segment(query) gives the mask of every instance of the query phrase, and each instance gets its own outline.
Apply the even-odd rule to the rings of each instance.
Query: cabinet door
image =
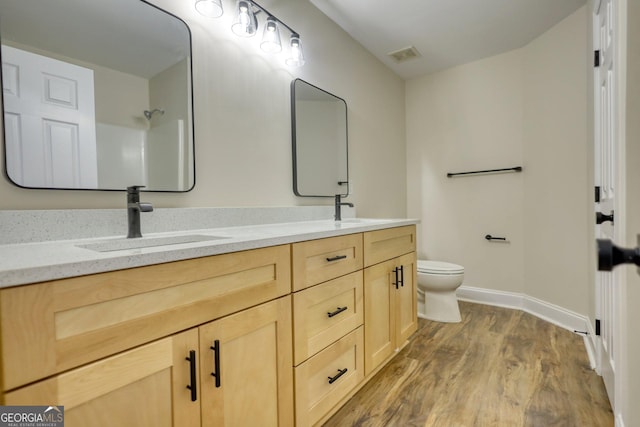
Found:
[[[200,405],[197,386],[194,395],[187,386],[191,387],[191,370],[197,370],[198,329],[193,329],[116,355],[16,390],[5,395],[5,405],[64,405],[66,427],[112,426],[133,427],[184,426],[195,427],[200,425]],[[193,351],[193,363],[189,362],[190,351]]]
[[[397,338],[396,345],[397,348],[402,348],[405,344],[410,336],[417,330],[417,276],[416,253],[412,252],[397,259],[397,265],[402,267],[401,274],[401,285],[395,293],[396,303]]]
[[[396,290],[393,284],[393,270],[396,263],[392,260],[364,269],[365,333],[365,375],[367,375],[394,353],[396,347],[395,310],[395,294]]]
[[[259,426],[293,426],[293,377],[292,358],[291,297],[287,296],[223,318],[200,327],[202,410],[202,425],[214,427]]]

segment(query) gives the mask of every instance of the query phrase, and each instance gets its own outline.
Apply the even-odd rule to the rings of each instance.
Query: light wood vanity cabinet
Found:
[[[397,351],[404,346],[408,339],[417,329],[417,278],[415,226],[407,226],[364,233],[364,244],[365,262],[367,266],[364,271],[365,331],[365,372],[368,376]]]
[[[16,287],[0,289],[1,404],[65,405],[66,426],[262,426],[302,427],[322,424],[384,364],[416,329],[415,225],[322,239]]]

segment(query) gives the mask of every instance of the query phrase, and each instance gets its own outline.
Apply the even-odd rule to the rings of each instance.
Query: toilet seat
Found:
[[[417,265],[417,272],[420,273],[432,274],[445,275],[451,275],[460,274],[464,273],[464,267],[456,264],[446,262],[438,261],[418,260]]]

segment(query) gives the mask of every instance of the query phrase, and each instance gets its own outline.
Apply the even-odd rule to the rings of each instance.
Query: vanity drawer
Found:
[[[3,390],[9,390],[25,384],[160,338],[290,293],[290,245],[265,248],[136,268],[4,289],[0,291],[0,331],[3,371]]]
[[[296,423],[297,427],[314,425],[351,391],[355,387],[364,379],[363,327],[362,326],[295,368]]]
[[[415,251],[416,249],[416,228],[413,224],[409,226],[397,227],[373,231],[364,233],[364,265],[366,267]]]
[[[363,276],[361,270],[293,294],[294,336],[294,364],[298,365],[311,356],[329,345],[357,327],[363,324]]]
[[[297,291],[355,271],[363,268],[362,233],[347,235],[292,244],[293,291]]]

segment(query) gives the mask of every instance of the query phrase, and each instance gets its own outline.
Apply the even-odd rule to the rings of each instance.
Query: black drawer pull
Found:
[[[400,280],[399,277],[399,273],[400,269],[397,267],[395,267],[393,271],[394,271],[395,277],[395,281],[392,283],[395,287],[395,289],[399,289]]]
[[[328,383],[331,384],[333,383],[346,373],[348,369],[346,368],[342,369],[338,369],[338,373],[333,377],[328,377]]]
[[[339,260],[348,258],[347,257],[347,255],[340,255],[329,258],[326,258],[327,261],[330,262]]]
[[[330,318],[335,316],[348,309],[347,305],[343,307],[337,307],[337,309],[336,310],[332,312],[328,312],[327,315]]]
[[[400,286],[403,287],[404,285],[404,266],[402,265],[399,267],[400,271]]]
[[[220,370],[220,345],[219,340],[215,340],[214,345],[209,348],[214,351],[214,370],[211,374],[215,379],[215,385],[218,389],[221,385]]]
[[[190,384],[185,387],[191,391],[191,401],[197,401],[196,366],[196,354],[195,350],[189,350],[189,357],[186,358],[190,365]]]

